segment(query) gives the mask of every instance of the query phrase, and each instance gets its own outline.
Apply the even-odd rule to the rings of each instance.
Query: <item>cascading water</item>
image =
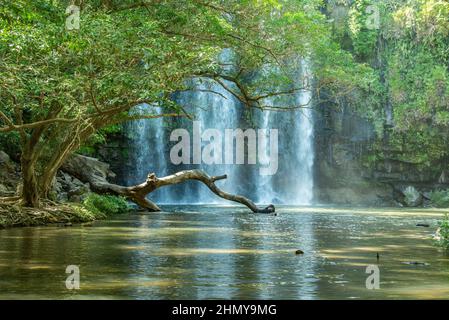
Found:
[[[239,105],[235,98],[221,86],[210,81],[204,81],[195,80],[195,87],[199,90],[182,96],[178,97],[178,103],[185,106],[197,106],[195,113],[202,132],[208,129],[214,129],[218,131],[224,139],[225,129],[238,128],[239,116]],[[209,165],[202,163],[196,166],[211,175],[218,175],[227,174],[228,178],[220,182],[220,186],[224,189],[234,193],[239,193],[239,177],[241,166],[237,165],[226,165],[223,160],[221,164],[211,164]],[[198,193],[192,196],[186,189],[193,186],[187,185],[184,188],[185,199],[190,203],[194,202],[207,203],[223,203],[224,201],[213,194],[205,186],[199,185],[193,187],[198,188]],[[224,158],[224,146],[222,143],[222,150],[221,154]],[[202,148],[209,143],[207,142],[202,142]],[[187,126],[191,126],[190,122]]]
[[[285,112],[280,112],[264,110],[259,117],[259,122],[262,128],[267,129],[279,129],[279,168],[276,176],[264,176],[258,175],[256,183],[260,186],[257,190],[257,198],[259,203],[281,203],[301,205],[306,205],[311,204],[313,197],[313,163],[314,159],[313,140],[313,123],[311,105],[312,92],[311,91],[311,77],[308,62],[302,59],[300,66],[295,85],[302,88],[293,97],[295,106],[302,106],[300,108]],[[268,138],[259,141],[259,145],[268,153],[271,152]],[[267,99],[266,104],[277,104],[271,99]]]
[[[279,143],[278,170],[276,174],[264,176],[259,173],[260,164],[255,165],[221,164],[192,164],[174,165],[170,163],[169,149],[176,143],[169,141],[170,131],[164,125],[164,121],[168,122],[172,121],[172,128],[186,128],[192,138],[192,122],[184,120],[152,119],[136,121],[128,127],[132,145],[130,157],[131,163],[135,163],[136,169],[128,174],[127,184],[135,184],[143,181],[148,173],[153,171],[160,176],[187,169],[200,168],[212,175],[227,174],[228,179],[218,182],[221,188],[231,193],[241,194],[255,200],[261,204],[278,203],[306,205],[311,203],[313,196],[313,121],[309,102],[311,97],[309,68],[307,61],[302,61],[298,77],[298,84],[302,84],[305,89],[301,90],[293,97],[295,105],[302,105],[306,107],[292,111],[282,112],[253,110],[252,124],[255,129],[267,129],[265,139],[259,135],[258,144],[259,152],[265,153],[265,158],[269,158],[270,146],[269,129],[277,129],[279,134]],[[206,129],[216,129],[224,139],[226,129],[246,129],[251,127],[243,117],[243,107],[239,101],[219,84],[203,79],[192,79],[191,83],[195,90],[176,94],[174,98],[178,103],[193,110],[203,133]],[[157,191],[151,198],[160,203],[227,203],[212,193],[200,183],[192,181],[178,186],[171,186]],[[211,142],[202,140],[202,148]],[[222,158],[225,159],[225,150],[223,141]],[[141,106],[137,112],[142,112]]]
[[[300,123],[294,126],[294,135],[299,143],[298,144],[298,148],[295,153],[296,156],[294,160],[295,165],[299,165],[295,169],[299,172],[297,182],[294,188],[296,191],[296,195],[292,198],[286,200],[290,203],[299,204],[311,204],[313,197],[313,164],[314,160],[313,137],[313,124],[311,104],[312,103],[311,80],[311,75],[308,62],[303,60],[301,64],[303,82],[305,90],[303,90],[296,95],[297,103],[300,105],[305,107],[296,112]]]
[[[146,180],[147,174],[154,172],[160,176],[167,175],[167,160],[165,152],[165,131],[163,118],[155,118],[153,119],[142,119],[131,122],[127,124],[127,133],[132,142],[129,149],[131,161],[129,169],[127,173],[126,182],[129,186],[141,183]],[[143,104],[134,108],[132,112],[137,115],[148,114],[148,110],[155,114],[161,114],[160,108],[154,107],[147,104]],[[154,193],[152,197],[160,202],[172,202],[169,191],[162,188]]]
[[[266,175],[261,175],[256,175],[257,184],[262,187],[259,190],[257,199],[259,203],[274,203],[277,197],[276,193],[273,188],[272,176]],[[266,162],[269,158],[269,155],[272,150],[270,150],[269,133],[270,127],[271,111],[265,110],[262,114],[260,124],[261,122],[261,128],[266,129],[265,134],[259,135],[259,151],[265,160],[262,162]]]

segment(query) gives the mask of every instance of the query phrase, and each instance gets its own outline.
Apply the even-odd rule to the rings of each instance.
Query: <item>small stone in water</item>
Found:
[[[430,227],[429,224],[418,223],[416,226],[421,227]]]
[[[415,265],[428,266],[429,264],[424,262],[410,261],[408,262],[402,262],[405,264],[411,265]]]
[[[301,250],[296,250],[295,253],[296,255],[300,255],[305,253]]]

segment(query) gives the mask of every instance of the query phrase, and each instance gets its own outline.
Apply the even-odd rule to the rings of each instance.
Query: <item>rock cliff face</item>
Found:
[[[315,117],[315,191],[315,202],[325,204],[373,206],[407,206],[414,207],[428,204],[429,192],[433,190],[449,188],[449,177],[448,172],[444,170],[444,163],[438,164],[423,168],[414,164],[386,158],[367,163],[366,158],[369,154],[374,142],[378,138],[373,125],[365,119],[352,113],[349,107],[340,111],[330,108],[323,107],[316,110]]]
[[[113,134],[115,135],[108,136],[107,143],[103,144],[98,147],[94,156],[100,160],[110,165],[110,170],[114,172],[114,176],[107,177],[109,182],[124,185],[127,179],[127,176],[129,173],[134,171],[134,164],[129,161],[129,153],[132,152],[130,144],[131,144],[131,140],[124,134]]]
[[[373,126],[365,120],[351,113],[347,108],[339,112],[334,109],[324,107],[316,109],[315,118],[315,188],[314,193],[316,202],[322,204],[353,205],[368,205],[373,206],[394,205],[392,187],[381,183],[375,179],[371,179],[369,170],[361,164],[361,159],[376,136]]]

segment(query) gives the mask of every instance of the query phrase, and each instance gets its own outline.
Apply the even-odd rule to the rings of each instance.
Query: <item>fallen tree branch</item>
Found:
[[[143,208],[153,212],[162,211],[157,205],[147,198],[148,195],[157,189],[166,186],[179,184],[191,180],[195,180],[203,183],[215,194],[224,199],[242,204],[249,208],[253,213],[272,213],[276,211],[273,205],[263,208],[258,208],[255,203],[243,196],[227,193],[216,186],[215,182],[221,180],[226,179],[228,175],[214,176],[210,176],[202,170],[187,170],[178,172],[174,174],[159,178],[153,173],[148,174],[146,181],[138,185],[128,187],[110,183],[106,180],[106,176],[98,170],[91,171],[84,165],[83,158],[88,159],[91,161],[96,159],[79,156],[70,158],[62,167],[62,170],[76,177],[81,181],[89,183],[93,191],[102,194],[113,194],[123,196],[134,202]]]
[[[216,176],[210,176],[202,170],[184,170],[171,175],[159,178],[153,173],[149,174],[146,181],[139,185],[122,189],[113,188],[113,190],[118,191],[117,194],[123,195],[129,198],[144,208],[154,211],[161,211],[154,203],[148,203],[147,195],[152,192],[161,187],[178,184],[190,180],[194,180],[199,181],[206,185],[214,194],[224,199],[242,204],[248,207],[253,213],[269,213],[274,212],[274,205],[263,209],[258,208],[253,202],[245,197],[228,193],[216,186],[215,182],[221,180],[226,179],[228,175]]]

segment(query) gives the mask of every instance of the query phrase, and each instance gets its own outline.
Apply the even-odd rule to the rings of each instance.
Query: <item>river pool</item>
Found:
[[[136,213],[119,215],[111,219],[90,224],[67,227],[49,226],[0,230],[0,299],[251,299],[449,299],[449,254],[432,244],[432,235],[445,211],[434,209],[371,209],[319,207],[277,207],[278,216],[249,214],[246,207],[199,205],[195,206],[163,206],[164,213]],[[69,274],[65,273],[67,265],[77,265],[80,271],[80,290],[68,290],[64,282]],[[380,289],[366,289],[367,269],[368,265],[377,265],[379,269]],[[294,254],[297,249],[304,251],[303,255]],[[430,227],[417,227],[421,223]]]

